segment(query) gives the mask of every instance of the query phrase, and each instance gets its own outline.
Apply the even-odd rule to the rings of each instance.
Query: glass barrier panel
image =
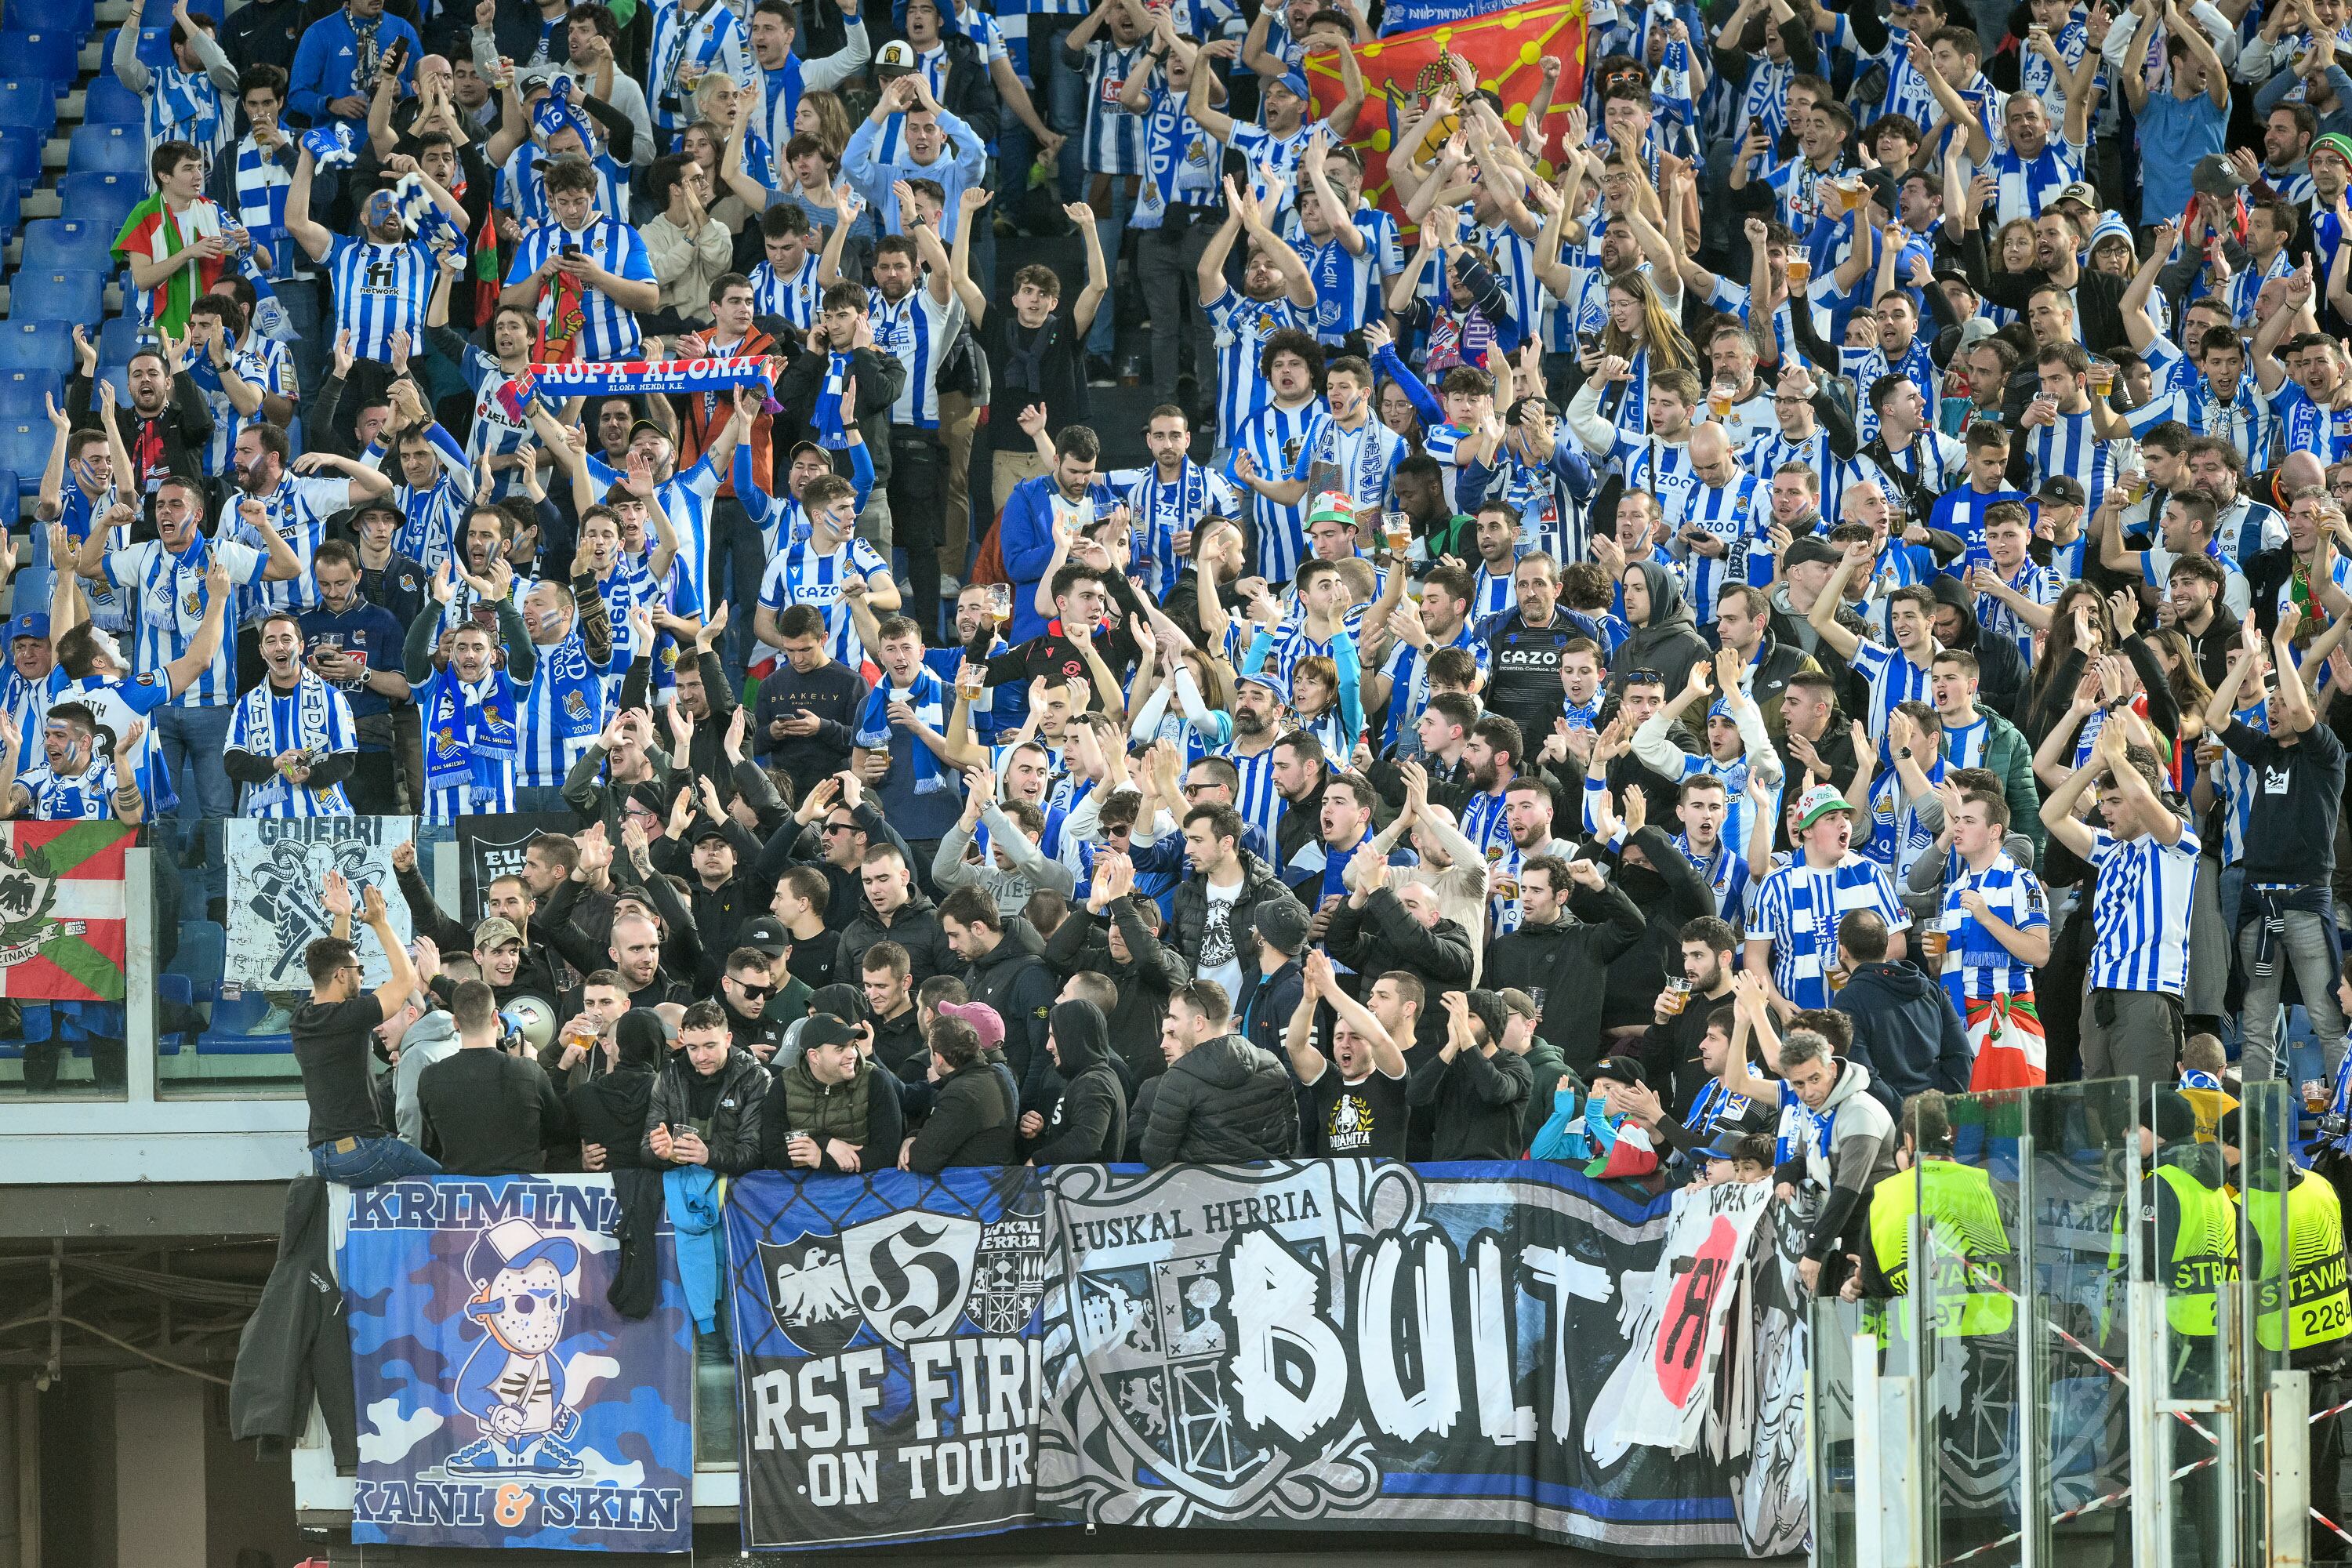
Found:
[[[2273,1436],[2267,1429],[2268,1393],[2273,1374],[2290,1366],[2294,1346],[2307,1342],[2312,1328],[2328,1321],[2341,1300],[2307,1291],[2299,1301],[2290,1279],[2294,1251],[2290,1224],[2292,1189],[2303,1182],[2325,1182],[2296,1163],[2302,1102],[2290,1080],[2275,1079],[2244,1086],[2235,1142],[2230,1144],[2227,1124],[2216,1128],[2226,1157],[2235,1153],[2234,1180],[2242,1213],[2238,1279],[2233,1292],[2238,1312],[2234,1470],[2241,1563],[2259,1564],[2269,1561],[2268,1455]],[[2294,1447],[2286,1455],[2291,1463],[2308,1449],[2308,1434],[2278,1434]],[[2314,1525],[2313,1547],[2327,1543]]]
[[[1941,1129],[1927,1106],[1916,1107],[1918,1153],[1901,1178],[1905,1213],[1916,1213],[1922,1261],[1910,1271],[1920,1333],[1924,1451],[1921,1496],[1928,1521],[1927,1561],[1998,1565],[2019,1562],[2021,1476],[2021,1414],[2030,1403],[2021,1368],[2017,1294],[2021,1271],[2019,1172],[2029,1105],[2024,1090],[1948,1100]]]
[[[2230,1409],[2243,1335],[2238,1213],[2231,1163],[2221,1142],[2224,1108],[2209,1089],[2185,1091],[2166,1084],[2147,1090],[2140,1142],[2146,1161],[2137,1225],[2143,1266],[2158,1289],[2155,1343],[2159,1364],[2143,1370],[2156,1378],[2157,1420],[2139,1439],[2155,1444],[2168,1486],[2169,1534],[2160,1562],[2185,1567],[2230,1562],[2239,1491],[2236,1426]]]
[[[152,973],[131,932],[152,929],[154,887],[156,857],[125,851],[119,907],[110,879],[86,880],[100,864],[94,853],[113,853],[112,825],[24,823],[16,831],[38,830],[39,841],[10,839],[11,848],[0,864],[0,1100],[125,1100],[128,1092],[128,995],[152,987]]]
[[[1857,1531],[1853,1406],[1853,1340],[1864,1324],[1861,1308],[1832,1296],[1814,1300],[1811,1308],[1811,1381],[1807,1405],[1811,1452],[1813,1556],[1814,1568],[1869,1568],[1876,1554],[1863,1555]]]

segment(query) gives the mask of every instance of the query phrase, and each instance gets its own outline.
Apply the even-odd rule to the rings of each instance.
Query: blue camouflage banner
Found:
[[[667,1222],[645,1240],[659,1288],[650,1317],[625,1320],[606,1300],[620,1258],[621,1203],[611,1175],[411,1179],[355,1191],[338,1259],[350,1318],[361,1458],[354,1496],[353,1539],[359,1543],[685,1552],[690,1544],[692,1338]]]
[[[862,1176],[810,1178],[755,1172],[731,1184],[726,1215],[741,1400],[741,1521],[746,1546],[852,1545],[987,1532],[1036,1522],[1033,1456],[1038,1418],[1038,1302],[1044,1288],[1045,1189],[1034,1169],[955,1168],[932,1177],[889,1170]]]

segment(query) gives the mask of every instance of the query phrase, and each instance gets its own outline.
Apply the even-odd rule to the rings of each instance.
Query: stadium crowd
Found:
[[[222,26],[175,9],[169,67],[142,68],[155,190],[116,242],[151,333],[116,384],[83,341],[37,508],[52,606],[12,623],[3,796],[16,816],[142,820],[221,906],[225,817],[411,815],[430,840],[478,814],[570,811],[472,910],[441,911],[408,849],[398,876],[418,938],[363,988],[350,922],[389,933],[381,889],[334,886],[293,1030],[320,1173],[358,1184],[425,1172],[702,1167],[710,1173],[1313,1155],[1573,1162],[1612,1181],[1773,1181],[1801,1207],[1809,1285],[1900,1273],[1869,1196],[1895,1170],[1950,1154],[1947,1095],[2120,1075],[2157,1087],[2154,1256],[2166,1267],[2221,1184],[2231,1084],[2278,1075],[2289,980],[2326,1062],[2305,1097],[2344,1113],[2339,858],[2352,598],[2351,211],[2352,19],[2339,1],[1830,9],[1592,4],[1578,95],[1548,56],[1494,92],[1463,59],[1400,87],[1372,194],[1354,134],[1374,21],[1349,1],[866,7],[858,0],[443,5],[251,0]],[[1161,396],[1113,468],[1091,412],[1123,353]],[[536,994],[561,1026],[522,1045],[509,1005]],[[1082,257],[1082,277],[999,252]]]

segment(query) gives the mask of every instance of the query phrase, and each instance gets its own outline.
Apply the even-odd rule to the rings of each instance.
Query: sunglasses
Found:
[[[824,825],[823,833],[829,834],[853,831],[856,825],[853,822],[828,822]]]
[[[777,988],[769,984],[752,984],[739,980],[733,980],[735,986],[747,999],[755,1001],[766,999]]]

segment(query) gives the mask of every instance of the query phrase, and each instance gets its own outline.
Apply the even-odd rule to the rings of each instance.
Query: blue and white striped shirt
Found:
[[[318,595],[311,569],[315,551],[323,541],[326,520],[355,504],[352,480],[288,474],[275,491],[258,498],[268,522],[285,541],[303,568],[296,577],[281,582],[256,581],[242,595],[236,625],[251,624],[268,611],[282,609],[301,612],[318,604]],[[244,498],[240,493],[224,510],[219,521],[219,535],[249,546],[267,562],[267,546],[246,524],[237,505]]]
[[[571,769],[600,732],[607,713],[604,681],[594,679],[562,679],[561,671],[569,663],[579,675],[592,671],[576,616],[572,629],[559,644],[538,646],[531,683],[520,693],[518,783],[526,787],[560,787]],[[565,717],[578,738],[566,741],[557,710],[559,702],[568,700],[580,709]]]
[[[247,422],[225,391],[220,372],[215,368],[207,353],[197,352],[191,353],[185,372],[196,386],[213,417],[213,432],[200,456],[203,471],[207,478],[218,478],[229,469],[236,437]],[[257,356],[238,350],[229,353],[230,369],[242,379],[270,393],[283,390],[269,384],[269,372]],[[253,422],[260,422],[257,409]]]
[[[2033,658],[2034,629],[2004,601],[1987,592],[1975,595],[1976,612],[1983,636],[2010,639],[2030,666]],[[2022,563],[2017,574],[2006,581],[2008,585],[2035,605],[2053,605],[2066,584],[2056,571],[2038,565],[2030,557]]]
[[[1286,293],[1262,302],[1230,288],[1202,307],[1213,325],[1218,359],[1218,447],[1238,447],[1243,426],[1265,405],[1270,395],[1262,373],[1261,361],[1265,343],[1276,332],[1285,330],[1311,330],[1311,324]]]
[[[425,429],[442,469],[433,485],[420,489],[403,482],[395,487],[393,500],[401,510],[404,521],[394,537],[394,550],[418,562],[429,574],[436,572],[442,563],[459,552],[458,531],[472,497],[472,471],[466,454],[436,422]]]
[[[2190,906],[2200,847],[2196,834],[2184,826],[2178,840],[2168,847],[2151,834],[2120,841],[2103,828],[2092,828],[2094,843],[2086,859],[2099,874],[2093,897],[2094,943],[2088,978],[2089,989],[2138,990],[2179,994],[2185,984]]]
[[[772,262],[762,259],[748,277],[753,290],[754,314],[772,314],[782,318],[804,333],[814,327],[824,290],[817,281],[820,261],[816,253],[805,253],[799,272],[788,278],[778,274]]]
[[[1273,769],[1276,748],[1271,745],[1253,755],[1242,752],[1237,744],[1224,748],[1221,753],[1236,767],[1241,784],[1234,805],[1247,826],[1258,828],[1277,873],[1281,871],[1276,830],[1286,803],[1274,783]]]
[[[265,679],[262,686],[244,694],[233,710],[225,749],[271,758],[309,745],[320,745],[329,755],[357,752],[355,723],[345,697],[308,668],[298,667],[298,684],[291,692],[281,692]],[[354,813],[341,783],[320,787],[297,785],[282,773],[274,773],[265,781],[242,786],[241,815],[248,817],[302,818],[349,816]]]
[[[1084,167],[1088,173],[1124,175],[1141,174],[1146,169],[1145,142],[1150,115],[1128,110],[1119,100],[1127,80],[1137,72],[1151,69],[1147,54],[1148,37],[1122,49],[1108,35],[1097,35],[1086,46],[1087,103],[1083,135]]]
[[[724,72],[739,88],[751,82],[753,63],[744,23],[722,0],[709,0],[698,11],[689,12],[677,0],[658,0],[654,4],[648,100],[656,129],[668,132],[697,118],[692,91],[686,80],[716,70]]]
[[[476,394],[473,416],[465,453],[467,470],[477,469],[485,455],[512,455],[521,450],[530,436],[529,423],[508,416],[498,396],[509,379],[494,356],[478,346],[471,346],[458,367]],[[520,481],[515,469],[500,469],[494,475],[493,500],[503,499],[519,487]]]
[[[424,342],[423,320],[439,267],[432,253],[420,239],[394,244],[357,239],[340,234],[331,237],[328,260],[336,304],[337,331],[351,331],[354,358],[389,363],[393,334],[405,331],[413,345]]]
[[[942,356],[952,343],[966,314],[961,300],[951,289],[945,303],[937,299],[926,282],[919,281],[908,293],[894,303],[877,287],[869,292],[869,321],[876,349],[896,356],[908,372],[903,390],[889,412],[893,426],[935,430],[939,423],[938,370]]]
[[[1800,1009],[1830,1005],[1827,972],[1836,964],[1838,924],[1847,913],[1866,909],[1881,914],[1890,931],[1907,930],[1912,922],[1883,866],[1852,849],[1836,867],[1818,869],[1798,860],[1772,871],[1763,882],[1748,926],[1748,939],[1772,942],[1772,977],[1781,994]]]
[[[530,279],[563,246],[570,245],[625,281],[656,282],[643,239],[634,227],[600,214],[592,217],[586,228],[575,234],[551,219],[529,231],[518,245],[506,281],[510,285]],[[589,362],[628,359],[635,354],[643,340],[635,316],[593,286],[580,289],[581,320],[575,358]],[[551,335],[562,335],[552,317],[560,286],[551,279],[542,290],[539,306],[540,320],[550,323]]]
[[[1863,676],[1868,688],[1869,712],[1864,716],[1874,741],[1884,741],[1889,715],[1903,701],[1928,701],[1931,668],[1916,665],[1900,649],[1865,639],[1859,642],[1852,662],[1853,668]]]
[[[691,585],[698,605],[709,580],[708,569],[711,536],[709,509],[723,478],[706,454],[689,467],[656,486],[656,495],[678,542],[672,577]],[[605,489],[625,478],[623,472],[592,451],[586,461],[593,485]],[[639,561],[649,559],[655,536],[648,518],[646,552]]]
[[[1718,488],[1700,480],[1690,490],[1677,526],[1697,526],[1725,543],[1727,552],[1718,558],[1693,551],[1685,563],[1685,596],[1699,625],[1710,626],[1716,617],[1717,598],[1725,584],[1752,581],[1748,560],[1749,548],[1762,536],[1762,522],[1755,500],[1765,483],[1751,474],[1738,474],[1729,485]]]
[[[1156,465],[1114,471],[1106,477],[1113,494],[1129,506],[1135,525],[1129,573],[1157,600],[1171,590],[1183,566],[1174,548],[1174,534],[1192,530],[1207,515],[1238,518],[1239,503],[1233,485],[1221,474],[1185,458],[1175,480],[1162,481]]]
[[[2023,431],[2032,485],[2037,491],[2044,481],[2056,474],[2070,477],[2084,487],[2087,512],[2095,514],[2116,469],[2108,444],[2093,434],[2091,410],[2076,415],[2056,414],[2052,425],[2035,426]]]
[[[802,603],[820,608],[828,630],[824,648],[828,656],[855,670],[866,657],[842,590],[853,575],[869,580],[877,573],[887,581],[890,566],[870,542],[855,535],[831,552],[821,552],[812,539],[791,542],[772,559],[759,594],[760,605],[775,613]]]
[[[1318,397],[1286,409],[1270,401],[1241,425],[1234,445],[1250,452],[1259,474],[1266,479],[1296,476],[1318,434],[1318,426],[1328,420],[1328,409]],[[1249,499],[1255,525],[1255,561],[1259,573],[1275,586],[1289,583],[1306,553],[1305,513],[1310,499],[1303,495],[1298,502],[1286,507],[1253,490]]]
[[[158,540],[141,541],[120,550],[109,550],[102,558],[100,570],[138,612],[134,667],[142,679],[151,676],[160,687],[166,666],[188,652],[210,597],[204,576],[215,558],[226,568],[234,589],[246,589],[260,583],[268,564],[266,554],[244,543],[197,538],[185,555],[174,555]],[[225,635],[209,666],[173,701],[184,708],[218,706],[235,700],[235,637]]]
[[[1840,520],[1844,492],[1852,485],[1869,476],[1859,464],[1833,455],[1826,431],[1819,429],[1803,441],[1792,441],[1777,428],[1753,441],[1740,458],[1744,467],[1769,489],[1775,472],[1785,464],[1794,462],[1811,469],[1820,479],[1820,508],[1825,529],[1836,527]]]
[[[1983,872],[1972,871],[1955,855],[1947,878],[1941,925],[1949,937],[1942,969],[1944,984],[1965,1019],[1965,1003],[2001,996],[2029,994],[2034,990],[2032,967],[2011,953],[1963,907],[1961,894],[1972,890],[1981,894],[1991,914],[2021,931],[2050,927],[2045,892],[2034,875],[2002,851]]]

